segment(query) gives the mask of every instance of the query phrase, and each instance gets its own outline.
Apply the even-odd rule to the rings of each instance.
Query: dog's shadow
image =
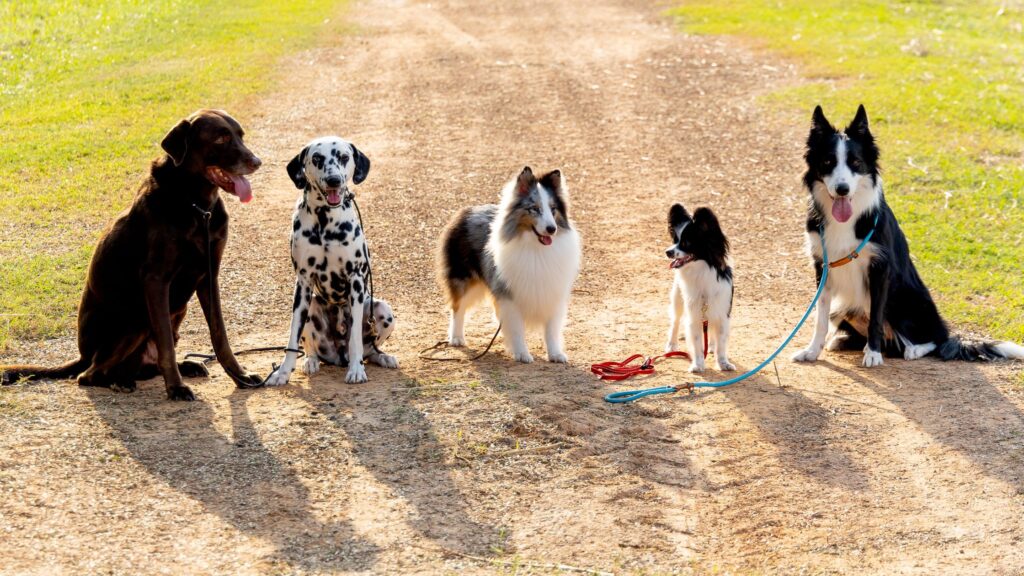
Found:
[[[171,403],[165,399],[161,379],[154,379],[130,396],[90,387],[87,393],[97,413],[111,428],[134,459],[155,477],[173,489],[199,502],[204,508],[241,532],[271,542],[276,551],[262,561],[317,571],[365,570],[371,568],[378,552],[374,544],[358,539],[347,522],[325,523],[314,515],[310,494],[296,473],[265,446],[249,415],[247,402],[251,395],[267,391],[236,390],[229,395],[230,433],[218,430],[214,411],[207,402]],[[201,394],[202,384],[193,381]]]

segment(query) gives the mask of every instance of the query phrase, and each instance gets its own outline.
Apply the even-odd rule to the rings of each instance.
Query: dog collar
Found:
[[[876,213],[872,229],[868,233],[855,250],[845,257],[828,263],[829,268],[832,269],[840,267],[850,263],[857,259],[860,253],[866,246],[871,239],[876,230],[879,219],[879,214],[877,211]],[[824,240],[824,226],[823,224],[819,231],[820,235]]]

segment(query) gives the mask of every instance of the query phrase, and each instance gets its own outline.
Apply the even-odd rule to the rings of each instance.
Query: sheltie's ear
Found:
[[[529,166],[525,166],[519,175],[516,182],[515,189],[516,196],[524,196],[530,193],[530,192],[537,181],[530,167]]]
[[[563,194],[563,179],[560,170],[556,169],[544,175],[540,180],[540,184],[550,191],[554,194],[560,196]]]

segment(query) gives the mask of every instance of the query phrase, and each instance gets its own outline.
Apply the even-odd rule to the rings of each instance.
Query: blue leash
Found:
[[[742,381],[756,374],[775,359],[791,342],[805,322],[818,302],[826,284],[830,268],[844,265],[856,259],[872,237],[876,229],[879,217],[877,212],[873,227],[860,244],[850,255],[834,263],[829,262],[824,237],[824,227],[819,228],[819,235],[821,239],[823,255],[823,262],[828,262],[823,267],[822,277],[816,293],[810,305],[796,326],[782,344],[766,359],[753,369],[739,376],[723,381],[715,383],[709,382],[700,382],[638,390],[616,392],[608,394],[604,399],[610,403],[628,403],[650,395],[671,394],[683,389],[692,391],[696,388],[722,388]]]

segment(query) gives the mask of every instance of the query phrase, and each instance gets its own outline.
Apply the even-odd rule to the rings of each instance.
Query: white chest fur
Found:
[[[827,287],[832,296],[831,312],[843,312],[854,316],[869,314],[871,300],[868,280],[869,268],[875,255],[875,246],[869,242],[860,252],[858,258],[840,267],[829,269]],[[862,240],[857,238],[854,231],[856,217],[845,223],[829,222],[825,229],[825,241],[828,252],[828,259],[833,262],[846,257],[857,248]],[[811,253],[818,258],[822,258],[822,248],[819,233],[808,233],[808,240]]]
[[[574,229],[558,231],[550,246],[542,245],[532,232],[524,232],[508,243],[497,240],[500,231],[492,229],[492,238],[487,247],[494,259],[498,278],[509,288],[513,299],[528,323],[541,323],[552,317],[568,300],[580,267],[581,249],[579,236]]]

